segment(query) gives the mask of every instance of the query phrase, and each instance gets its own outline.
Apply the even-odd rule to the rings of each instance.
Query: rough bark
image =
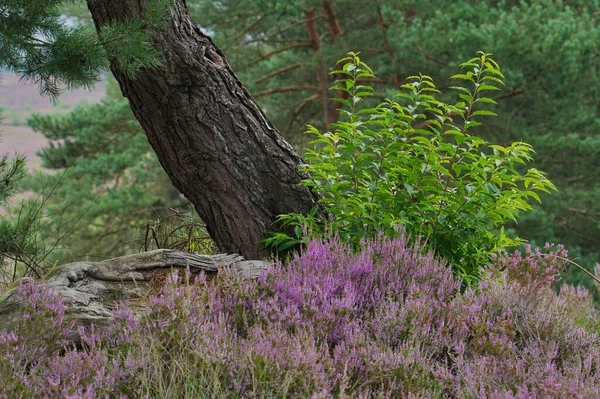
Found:
[[[207,230],[221,251],[239,253],[248,259],[260,259],[259,242],[265,238],[265,232],[275,229],[272,224],[277,215],[291,212],[306,213],[316,204],[316,198],[307,188],[296,185],[304,177],[296,170],[302,159],[288,142],[284,140],[236,77],[223,55],[190,17],[184,0],[173,0],[172,20],[152,38],[152,44],[162,52],[161,67],[140,70],[135,80],[130,79],[111,63],[111,69],[163,167],[176,187],[190,200],[207,226]],[[114,20],[121,21],[125,18],[134,18],[144,12],[148,0],[89,0],[88,5],[97,29]]]
[[[322,46],[322,40],[323,36],[319,34],[314,9],[309,9],[304,12],[306,24],[306,28],[308,36],[312,45],[311,49],[318,61],[318,65],[315,72],[318,88],[318,93],[322,106],[325,128],[328,129],[330,125],[338,121],[339,117],[339,108],[341,108],[341,103],[331,101],[330,98],[329,88],[331,83],[328,71],[323,61]],[[332,42],[335,43],[335,37],[341,35],[342,32],[332,4],[327,1],[323,1],[323,8],[330,27]],[[338,97],[346,99],[347,93],[339,90]]]
[[[378,21],[382,30],[385,53],[388,55],[393,72],[393,80],[395,84],[398,84],[402,81],[398,73],[395,60],[396,60],[395,54],[393,50],[389,41],[388,34],[389,24],[385,20],[380,7],[378,4],[377,11]]]
[[[222,268],[232,268],[248,278],[257,276],[268,268],[268,264],[261,261],[247,261],[235,254],[201,255],[163,249],[97,262],[80,262],[62,265],[44,279],[46,284],[64,299],[67,309],[65,315],[66,321],[75,323],[75,328],[67,338],[77,344],[79,337],[77,330],[78,325],[87,328],[93,323],[95,327],[104,328],[112,318],[112,312],[119,301],[127,300],[134,309],[143,310],[146,304],[143,299],[150,293],[159,292],[167,275],[173,271],[185,271],[188,266],[192,275],[201,272],[212,274],[216,273]],[[19,317],[20,303],[17,295],[18,285],[0,297],[0,332],[9,330],[15,320]]]
[[[333,40],[335,40],[335,37],[341,35],[342,31],[338,20],[335,13],[334,8],[330,1],[324,0],[322,3],[324,11],[330,27],[331,35]]]
[[[332,112],[332,104],[329,98],[329,76],[326,68],[322,60],[322,56],[319,52],[321,48],[321,38],[319,34],[316,22],[315,13],[314,9],[309,9],[304,12],[306,24],[306,28],[308,36],[312,45],[311,47],[313,54],[318,58],[318,65],[315,70],[315,74],[317,82],[317,90],[322,106],[324,122],[326,128],[337,119]]]

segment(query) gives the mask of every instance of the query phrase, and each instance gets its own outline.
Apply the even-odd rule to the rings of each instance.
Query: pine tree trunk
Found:
[[[297,170],[301,157],[279,133],[239,81],[220,51],[190,17],[184,0],[173,0],[172,20],[152,38],[152,44],[162,52],[161,67],[140,70],[135,80],[130,79],[119,71],[111,61],[111,69],[161,163],[175,185],[193,204],[206,225],[209,233],[221,251],[238,253],[249,259],[258,259],[261,255],[259,244],[279,214],[295,212],[308,212],[316,203],[316,197],[305,187],[296,186],[303,177]],[[97,29],[112,21],[140,15],[144,11],[147,0],[89,0],[88,5]]]

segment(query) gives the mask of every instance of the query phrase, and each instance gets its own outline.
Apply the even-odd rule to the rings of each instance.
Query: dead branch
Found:
[[[308,22],[306,19],[300,21],[281,29],[277,31],[272,32],[260,37],[246,41],[242,44],[248,44],[260,41],[262,41],[268,38],[282,33],[288,30],[292,29],[296,27],[304,24]],[[325,16],[320,15],[312,17],[316,20],[321,18],[325,18]]]
[[[279,93],[294,91],[317,91],[320,89],[316,86],[312,85],[298,85],[294,86],[289,86],[281,87],[273,89],[265,90],[258,93],[251,95],[255,98],[258,98],[274,94]]]
[[[287,72],[298,68],[303,65],[301,64],[303,63],[297,63],[281,68],[261,77],[253,83],[258,84],[262,82],[271,78]]]
[[[315,94],[302,101],[295,110],[288,122],[283,133],[287,135],[293,123],[300,113],[304,107],[310,103],[311,102],[319,98],[319,94]]]
[[[247,67],[251,67],[264,60],[270,58],[270,57],[282,52],[290,50],[295,48],[306,47],[312,47],[312,43],[310,42],[302,42],[304,43],[300,43],[277,49],[265,54],[256,60],[248,64]]]
[[[525,93],[525,90],[523,89],[515,89],[507,93],[505,93],[497,97],[496,96],[496,100],[499,100],[508,98],[520,95]]]

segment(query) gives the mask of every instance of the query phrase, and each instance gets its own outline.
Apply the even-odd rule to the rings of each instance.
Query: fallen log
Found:
[[[184,271],[188,266],[192,275],[202,272],[213,275],[224,268],[234,269],[246,278],[255,278],[268,269],[268,264],[262,261],[252,260],[248,261],[236,254],[203,255],[163,249],[153,251],[130,255],[98,262],[79,262],[62,265],[53,270],[44,278],[44,282],[57,294],[62,296],[67,307],[65,314],[65,321],[75,323],[74,332],[67,338],[75,343],[80,342],[76,327],[81,326],[87,329],[92,323],[97,328],[104,328],[112,318],[112,313],[118,302],[127,300],[141,308],[145,306],[143,301],[134,300],[146,297],[149,292],[160,290],[166,276],[172,271]],[[0,297],[0,332],[9,330],[19,315],[18,283]]]

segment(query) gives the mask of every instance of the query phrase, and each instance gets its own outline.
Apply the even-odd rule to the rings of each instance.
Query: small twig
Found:
[[[309,97],[300,103],[289,120],[284,131],[285,134],[287,134],[291,128],[292,124],[299,114],[304,107],[314,100],[318,99],[320,95],[316,94],[314,95]]]
[[[305,24],[309,20],[305,19],[303,20],[295,23],[279,30],[274,32],[269,33],[263,36],[255,38],[256,39],[249,40],[243,43],[244,45],[259,41],[261,41],[273,36],[277,35],[301,25]],[[322,18],[326,18],[325,16],[321,15],[311,18],[314,20]]]
[[[502,94],[495,98],[497,100],[505,99],[508,98],[520,95],[525,93],[525,90],[523,89],[515,89],[507,93]]]
[[[260,62],[277,54],[286,51],[296,48],[305,47],[312,47],[312,43],[310,42],[304,42],[302,43],[296,44],[285,47],[271,51],[271,52],[265,54],[256,60],[248,64],[247,65],[248,68],[252,67]]]
[[[303,65],[301,64],[303,63],[297,63],[284,67],[276,70],[268,74],[263,76],[255,81],[256,82],[253,83],[258,84],[266,80],[276,76],[287,72],[298,68]]]
[[[320,89],[316,86],[310,85],[299,85],[297,86],[288,86],[262,91],[253,95],[254,98],[257,98],[273,94],[285,92],[296,91],[317,91]]]
[[[569,260],[569,259],[552,254],[539,254],[542,256],[551,256],[569,263],[575,266],[585,273],[597,283],[600,284],[600,278],[597,277],[582,266],[573,261]]]

